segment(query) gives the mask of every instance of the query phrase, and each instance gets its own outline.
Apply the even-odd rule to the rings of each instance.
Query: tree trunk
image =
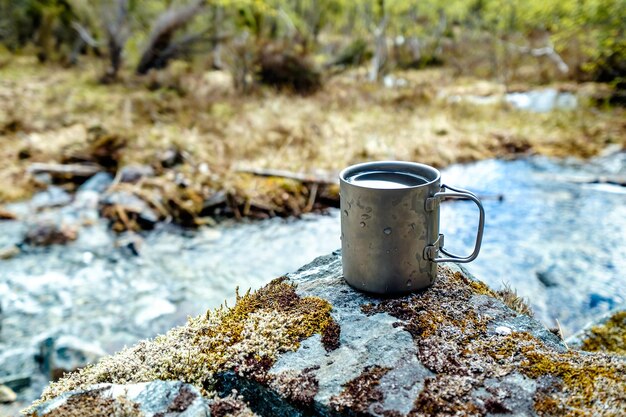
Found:
[[[212,67],[219,70],[224,68],[222,57],[222,46],[221,23],[224,18],[224,10],[221,6],[217,5],[212,7]]]
[[[175,32],[183,27],[191,21],[202,9],[205,5],[205,0],[196,0],[191,4],[184,7],[173,9],[169,9],[159,16],[154,24],[146,46],[143,51],[140,61],[136,69],[137,74],[146,74],[151,68],[162,68],[167,65],[167,61],[177,52],[172,46],[172,40]]]
[[[369,75],[369,81],[374,82],[378,81],[382,70],[387,60],[388,54],[386,36],[386,32],[388,21],[388,16],[385,9],[385,0],[379,0],[380,16],[380,20],[377,26],[374,30],[375,46],[374,54],[372,60]]]

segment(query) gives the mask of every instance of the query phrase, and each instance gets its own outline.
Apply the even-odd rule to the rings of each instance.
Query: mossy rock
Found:
[[[579,349],[590,352],[602,352],[626,355],[626,305],[625,305],[606,314],[590,324],[578,333],[569,338],[567,342],[570,347]]]
[[[49,400],[69,390],[85,388],[94,383],[134,383],[159,379],[180,380],[194,385],[208,398],[230,396],[234,390],[260,416],[480,416],[505,414],[546,416],[595,415],[617,416],[626,414],[626,358],[619,355],[570,351],[559,338],[530,316],[519,300],[509,294],[496,293],[457,265],[441,266],[436,284],[424,291],[396,298],[378,298],[355,291],[343,281],[340,254],[320,258],[296,272],[273,281],[259,291],[238,297],[235,307],[221,309],[190,319],[189,323],[151,341],[143,342],[51,385],[43,394],[43,400]]]

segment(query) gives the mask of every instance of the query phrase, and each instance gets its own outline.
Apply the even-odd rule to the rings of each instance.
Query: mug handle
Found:
[[[438,209],[440,201],[448,198],[465,199],[472,200],[477,206],[479,210],[479,223],[473,252],[467,257],[458,256],[451,253],[444,249],[444,242],[443,235],[440,234],[435,244],[428,246],[426,251],[427,259],[437,263],[444,262],[448,262],[467,263],[472,261],[477,257],[481,247],[484,228],[484,209],[481,202],[476,195],[466,190],[442,184],[441,187],[442,191],[437,193],[432,197],[427,199],[426,206],[430,211]],[[436,257],[437,253],[437,246],[440,251],[448,257]],[[445,192],[445,188],[454,191],[452,192]]]

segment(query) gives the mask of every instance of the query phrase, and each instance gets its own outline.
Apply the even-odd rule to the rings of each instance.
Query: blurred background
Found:
[[[483,198],[487,215],[483,249],[468,269],[495,289],[509,286],[528,299],[538,319],[568,337],[598,316],[624,305],[626,297],[626,9],[625,0],[579,0],[552,2],[541,0],[204,0],[0,0],[0,345],[0,415],[12,415],[39,394],[46,382],[146,337],[152,337],[227,300],[232,305],[236,288],[254,288],[340,247],[337,174],[345,165],[380,159],[412,160],[442,168],[444,182],[472,190]],[[472,203],[449,202],[442,209],[442,228],[451,252],[471,251],[476,214]]]

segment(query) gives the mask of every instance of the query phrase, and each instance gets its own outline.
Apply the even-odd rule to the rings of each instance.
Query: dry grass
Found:
[[[59,161],[83,149],[90,133],[96,128],[124,139],[126,145],[121,154],[119,165],[134,163],[153,164],[161,152],[172,147],[186,151],[185,165],[207,164],[226,183],[234,166],[242,166],[312,172],[317,170],[336,171],[349,164],[372,159],[395,159],[414,160],[437,166],[525,152],[559,156],[574,155],[587,158],[612,143],[626,145],[626,113],[622,108],[601,111],[585,106],[573,112],[531,113],[512,110],[503,105],[483,106],[452,104],[438,97],[447,93],[469,92],[482,94],[502,92],[502,85],[471,79],[456,79],[445,69],[415,71],[397,74],[408,81],[407,87],[390,89],[366,83],[359,69],[329,80],[322,91],[307,97],[287,95],[264,89],[245,97],[238,96],[231,88],[230,78],[225,73],[193,71],[184,63],[177,63],[165,71],[139,79],[128,76],[118,85],[98,85],[96,81],[100,63],[87,61],[79,68],[41,67],[31,57],[16,57],[0,70],[0,155],[6,162],[0,169],[0,202],[24,198],[33,190],[33,182],[24,172],[29,163]]]

